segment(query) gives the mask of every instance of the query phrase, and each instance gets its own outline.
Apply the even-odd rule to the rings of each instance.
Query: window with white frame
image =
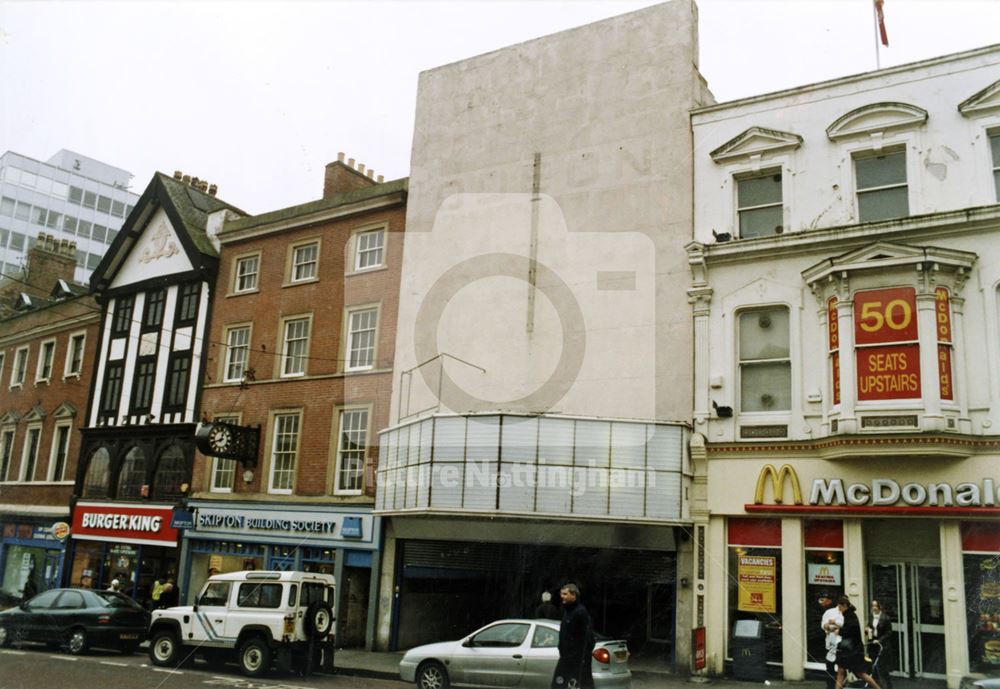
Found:
[[[25,380],[27,367],[28,355],[29,351],[27,345],[18,349],[15,353],[11,374],[10,387],[23,385]]]
[[[24,482],[29,481],[34,481],[34,476],[37,462],[42,430],[40,426],[28,428],[27,433],[22,451],[22,458],[20,476],[20,481]]]
[[[40,344],[39,353],[36,371],[36,382],[46,382],[50,380],[52,372],[55,349],[55,340],[48,340]]]
[[[269,492],[278,493],[292,493],[298,445],[300,416],[298,412],[277,414],[274,416],[269,483]]]
[[[69,339],[64,370],[64,376],[78,376],[82,373],[86,336],[86,332],[82,332],[72,334]]]
[[[61,423],[56,426],[52,446],[49,464],[48,480],[56,482],[64,481],[64,477],[69,445],[71,429],[71,423]]]
[[[346,494],[360,494],[364,485],[364,470],[368,431],[368,409],[350,409],[341,411],[337,447],[336,476],[335,493]]]
[[[878,155],[868,154],[859,155],[854,158],[859,222],[870,222],[902,217],[909,215],[905,151],[899,150]]]
[[[993,175],[995,195],[995,199],[1000,203],[1000,132],[992,132],[989,137],[991,149]]]
[[[317,241],[311,243],[295,246],[292,251],[291,282],[297,282],[314,279],[317,274],[317,269],[319,245]]]
[[[774,235],[783,233],[783,214],[782,177],[780,169],[736,179],[737,195],[737,211],[739,223],[739,238],[749,238]]]
[[[355,270],[363,270],[381,266],[383,262],[385,232],[383,228],[358,233],[356,237],[357,245]]]
[[[236,460],[217,457],[213,457],[210,481],[210,491],[217,492],[231,493],[234,487],[237,464]],[[215,422],[233,424],[238,424],[240,419],[236,416],[217,416],[212,420]]]
[[[738,319],[739,336],[740,411],[744,413],[787,411],[791,410],[791,372],[789,338],[789,310],[784,307],[769,307],[741,312]]]
[[[282,377],[300,376],[305,374],[309,340],[310,318],[297,318],[285,321],[284,328],[281,373]]]
[[[377,308],[366,308],[349,311],[348,316],[347,351],[347,370],[362,370],[372,368],[374,361],[375,344],[377,320]]]
[[[237,258],[235,264],[235,274],[233,291],[236,293],[248,292],[257,290],[258,284],[259,260],[259,255],[254,255]]]
[[[241,382],[244,376],[248,359],[250,340],[250,326],[233,326],[227,330],[227,347],[225,363],[225,369],[223,378],[224,382]]]
[[[0,481],[8,481],[14,442],[15,432],[13,429],[3,429],[0,433]]]
[[[0,381],[2,381],[4,371],[5,357],[5,352],[0,351]]]

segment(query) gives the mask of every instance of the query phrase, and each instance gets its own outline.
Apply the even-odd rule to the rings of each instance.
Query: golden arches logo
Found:
[[[801,505],[802,501],[801,489],[798,477],[793,467],[787,464],[783,465],[777,470],[773,465],[767,464],[762,469],[757,481],[754,499],[754,504],[763,504],[764,494],[767,478],[770,477],[773,493],[774,504],[782,504],[783,500],[784,484],[786,478],[790,480],[794,504]]]

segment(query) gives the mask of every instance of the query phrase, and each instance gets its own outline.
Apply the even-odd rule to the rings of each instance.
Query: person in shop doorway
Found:
[[[36,566],[34,561],[32,561],[23,589],[23,600],[27,601],[36,596],[38,592],[36,580]]]
[[[840,631],[841,638],[837,650],[837,673],[835,689],[843,689],[848,671],[864,681],[874,689],[883,689],[870,674],[870,666],[865,653],[860,622],[856,613],[856,609],[851,603],[848,597],[842,595],[838,601],[838,608],[843,616],[843,624]]]
[[[544,591],[541,595],[541,603],[536,607],[534,615],[535,619],[544,619],[557,620],[561,619],[562,614],[558,607],[552,603],[552,594],[548,591]]]
[[[873,676],[886,689],[892,689],[891,673],[892,624],[891,618],[887,612],[883,610],[878,600],[872,599],[870,608],[871,614],[868,625],[865,630],[866,636],[869,640],[868,653],[874,664]]]
[[[837,648],[840,641],[840,630],[844,623],[843,614],[826,592],[820,594],[818,601],[820,605],[826,607],[821,620],[821,626],[825,636],[825,643],[826,653],[825,658],[826,680],[826,689],[835,689],[837,672],[836,665]]]
[[[559,657],[551,684],[551,689],[567,689],[572,686],[577,686],[583,689],[593,689],[594,685],[591,668],[591,657],[595,644],[591,619],[587,610],[579,600],[580,592],[576,584],[570,583],[559,589],[563,610],[559,636]]]
[[[109,591],[120,592],[121,590],[121,583],[119,579],[116,578],[111,580],[110,584],[107,590]]]
[[[163,589],[160,594],[159,599],[158,608],[165,608],[174,607],[179,604],[179,592],[174,581],[172,579],[168,579],[164,584]]]

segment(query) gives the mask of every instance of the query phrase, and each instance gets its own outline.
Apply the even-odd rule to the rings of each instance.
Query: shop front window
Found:
[[[14,603],[13,599],[30,599],[45,588],[45,581],[43,575],[43,570],[45,559],[45,550],[41,548],[16,545],[9,545],[6,549],[6,556],[2,584],[0,584],[0,592],[6,595],[0,596],[0,604],[6,597],[9,604]]]
[[[990,524],[963,524],[964,575],[965,585],[970,671],[974,672],[995,672],[1000,666],[1000,527]]]
[[[781,529],[779,520],[757,519],[730,519],[729,523],[728,576],[728,625],[730,633],[739,620],[756,620],[762,623],[764,631],[766,661],[770,663],[781,663],[783,658],[782,646],[781,599]]]

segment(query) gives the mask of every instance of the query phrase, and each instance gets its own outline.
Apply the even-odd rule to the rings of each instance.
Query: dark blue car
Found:
[[[149,613],[135,601],[122,594],[110,591],[68,588],[48,590],[15,607],[0,612],[0,648],[23,641],[41,641],[52,647],[62,647],[74,655],[82,654],[92,647],[117,649],[126,654],[134,652],[139,643],[145,639],[150,617]]]

